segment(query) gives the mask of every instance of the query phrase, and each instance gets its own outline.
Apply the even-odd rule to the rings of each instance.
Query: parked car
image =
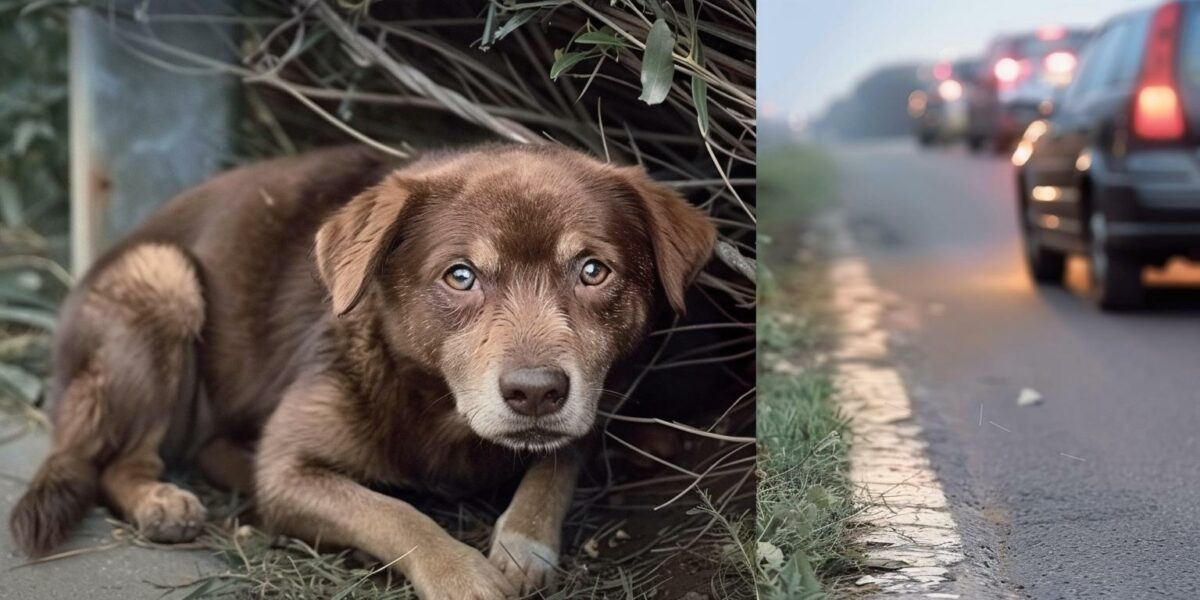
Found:
[[[1050,119],[1030,124],[1013,156],[1017,177],[1019,213],[1029,271],[1038,282],[1061,283],[1067,254],[1078,253],[1088,256],[1092,297],[1105,310],[1137,306],[1143,299],[1143,266],[1162,264],[1174,257],[1200,258],[1200,1],[1184,0],[1119,15],[1103,26],[1086,50],[1078,74]]]
[[[1029,124],[1052,110],[1054,101],[1075,75],[1079,48],[1089,39],[1089,31],[1046,26],[1030,34],[999,37],[990,44],[984,54],[978,79],[968,98],[969,110],[967,140],[973,150],[988,148],[1000,152],[1007,151]]]
[[[961,60],[953,62],[943,61],[922,69],[918,79],[925,84],[910,94],[908,101],[908,110],[914,121],[915,136],[922,146],[959,141],[966,134],[968,119],[967,98],[974,79],[978,64],[976,60]]]

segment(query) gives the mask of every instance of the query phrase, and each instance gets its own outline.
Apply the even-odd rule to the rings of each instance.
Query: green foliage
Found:
[[[823,598],[819,577],[839,574],[853,565],[854,553],[847,543],[847,522],[854,511],[846,478],[847,422],[834,406],[836,389],[827,373],[817,366],[801,364],[800,373],[779,373],[764,369],[759,375],[758,435],[760,480],[757,497],[760,558],[778,553],[778,561],[760,560],[762,598]],[[773,357],[784,351],[801,354],[790,359],[801,363],[814,352],[815,326],[810,322],[782,316],[793,313],[767,312],[759,356]]]
[[[741,145],[731,135],[738,128],[728,117],[753,113],[753,71],[729,73],[729,61],[722,62],[726,69],[716,69],[706,56],[704,33],[711,33],[709,44],[714,39],[741,49],[753,49],[753,1],[727,0],[708,7],[720,11],[704,13],[693,0],[683,2],[615,0],[607,7],[582,7],[588,18],[566,45],[555,52],[549,71],[552,79],[570,75],[586,78],[590,84],[601,70],[606,59],[629,66],[627,73],[637,76],[638,99],[652,107],[673,100],[676,107],[691,106],[701,139],[708,140],[713,119],[709,110],[709,89],[714,87],[719,93],[712,101],[720,103],[725,110],[719,114],[723,136],[736,147]],[[570,0],[550,0],[539,2],[515,2],[492,0],[481,46],[487,49],[526,25],[564,10]],[[690,87],[676,86],[675,78],[681,73],[690,74]],[[737,25],[749,23],[750,31],[739,30]],[[609,76],[621,78],[616,71]],[[739,151],[752,151],[740,146]]]
[[[820,357],[831,337],[820,258],[813,251],[815,230],[811,219],[833,195],[835,180],[830,159],[815,148],[797,147],[774,148],[765,154],[758,174],[772,236],[759,238],[768,248],[765,268],[761,267],[758,321],[759,393],[757,428],[759,481],[757,500],[760,598],[767,600],[826,598],[825,584],[855,568],[857,555],[848,538],[848,523],[855,510],[847,480],[848,422],[836,407],[837,389]]]
[[[794,235],[796,228],[833,200],[836,177],[836,167],[832,159],[820,148],[808,145],[787,145],[771,148],[763,153],[758,169],[758,190],[762,199],[760,213],[763,223],[759,231],[773,237]]]
[[[41,9],[29,2],[0,3],[0,218],[0,405],[9,413],[32,416],[30,408],[42,395],[44,377],[49,373],[50,333],[55,325],[57,309],[69,285],[69,278],[60,263],[65,261],[68,220],[68,135],[67,126],[68,94],[66,20],[61,12]]]
[[[55,10],[22,11],[23,2],[11,2],[0,6],[0,96],[4,101],[0,103],[0,221],[6,228],[32,228],[43,232],[60,233],[66,229],[68,154],[67,108],[68,104],[67,39],[65,17]]]
[[[639,99],[651,105],[658,104],[664,101],[670,91],[675,69],[672,55],[675,44],[675,38],[668,23],[660,17],[654,23],[650,30],[645,43],[645,50],[642,60],[641,78],[642,92]]]

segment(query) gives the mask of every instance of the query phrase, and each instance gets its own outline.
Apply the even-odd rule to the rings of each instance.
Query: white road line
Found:
[[[859,578],[858,585],[876,584],[883,595],[901,594],[940,598],[955,598],[941,588],[951,579],[948,568],[963,560],[961,538],[956,524],[946,504],[946,498],[926,455],[920,428],[913,419],[910,399],[899,373],[890,365],[888,335],[880,320],[884,310],[883,295],[873,282],[866,264],[860,257],[842,221],[830,220],[834,255],[831,267],[832,303],[839,322],[839,343],[833,355],[834,372],[838,382],[843,410],[851,417],[850,477],[861,512],[859,520],[867,526],[857,540],[865,548],[867,565],[881,569],[879,573]]]

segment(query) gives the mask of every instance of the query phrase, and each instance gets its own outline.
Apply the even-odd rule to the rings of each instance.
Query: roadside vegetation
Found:
[[[0,1],[0,446],[46,424],[44,418],[35,406],[44,389],[43,380],[48,375],[50,339],[58,307],[71,283],[66,269],[68,216],[67,209],[67,27],[61,12],[22,13],[25,2]]]
[[[831,316],[824,311],[828,288],[824,282],[821,231],[813,224],[821,209],[831,200],[836,182],[833,162],[817,148],[806,146],[780,146],[764,151],[758,168],[764,225],[760,231],[761,254],[758,323],[759,398],[757,427],[759,472],[758,505],[759,564],[762,571],[761,597],[767,600],[823,598],[840,577],[854,569],[857,554],[849,542],[848,522],[854,510],[846,477],[847,423],[834,402],[837,391],[823,361],[832,335]]]

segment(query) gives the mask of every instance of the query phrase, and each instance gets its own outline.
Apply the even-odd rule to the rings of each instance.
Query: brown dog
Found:
[[[700,212],[635,168],[617,168],[556,146],[487,146],[463,152],[434,154],[408,164],[391,164],[361,149],[343,147],[233,171],[176,198],[92,268],[63,307],[50,400],[56,424],[53,450],[10,517],[14,536],[29,555],[42,555],[61,542],[98,496],[155,541],[184,541],[197,536],[206,512],[194,494],[162,481],[164,464],[193,463],[218,484],[253,491],[268,527],[293,536],[365,550],[409,577],[423,598],[496,598],[530,591],[553,580],[562,522],[571,499],[579,462],[575,442],[589,432],[610,366],[640,343],[657,297],[681,310],[684,289],[711,253],[715,230]],[[411,505],[367,488],[373,483],[452,495],[487,488],[521,475],[512,503],[497,522],[489,558],[456,540]]]

